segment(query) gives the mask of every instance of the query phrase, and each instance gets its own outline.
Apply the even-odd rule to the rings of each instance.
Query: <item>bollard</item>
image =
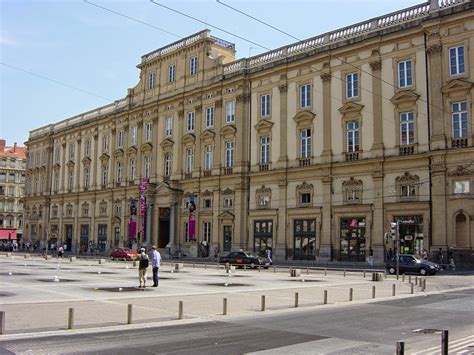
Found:
[[[247,266],[245,264],[244,266],[244,271],[248,270],[247,269]]]
[[[192,266],[193,270],[195,267],[195,263],[193,263]]]
[[[179,320],[183,319],[183,301],[179,301],[179,310],[178,319],[181,319]]]
[[[344,268],[343,275],[345,278],[346,276],[346,270]]]
[[[259,272],[261,272],[261,266],[259,266],[258,269]]]
[[[306,268],[306,274],[309,275],[309,268]]]
[[[392,284],[392,296],[395,296],[396,294],[396,285],[394,284]]]
[[[133,305],[132,304],[128,304],[127,307],[127,324],[132,324],[133,321],[132,314]]]
[[[227,298],[223,298],[223,315],[227,315]]]
[[[366,278],[366,270],[363,270],[363,278]]]
[[[349,291],[349,301],[353,301],[353,288],[350,288]]]
[[[449,332],[448,330],[444,330],[442,331],[441,346],[441,355],[448,355],[448,348]]]
[[[136,267],[137,266],[137,262],[138,261],[134,260],[132,265],[134,266],[132,267]]]
[[[405,274],[402,274],[402,282],[405,282]]]
[[[274,265],[273,268],[274,273],[276,273],[276,267]]]
[[[422,291],[425,291],[426,287],[426,279],[423,279],[423,282]]]
[[[375,298],[376,292],[376,287],[374,284],[372,287],[372,298]]]
[[[265,295],[262,295],[261,298],[261,311],[265,311]]]
[[[207,264],[205,264],[204,267],[204,269],[207,269]]]
[[[6,334],[5,333],[5,313],[4,311],[0,311],[0,335]]]
[[[328,291],[326,290],[324,290],[324,295],[323,304],[327,304],[328,300]]]
[[[396,355],[404,355],[404,342],[402,341],[398,341],[396,347]]]
[[[74,325],[74,308],[69,308],[68,313],[68,329],[73,329]]]
[[[297,292],[295,292],[295,308],[298,308],[299,304],[299,293]]]
[[[409,275],[408,278],[408,283],[411,283],[411,275]]]
[[[418,286],[418,276],[415,276],[415,285]]]
[[[327,276],[327,268],[325,268],[325,270],[324,275]]]
[[[410,291],[411,294],[414,294],[414,285],[412,282],[410,285],[411,290]]]

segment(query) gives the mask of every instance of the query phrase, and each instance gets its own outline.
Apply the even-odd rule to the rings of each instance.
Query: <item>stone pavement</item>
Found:
[[[178,324],[175,322],[190,322],[262,314],[262,295],[265,295],[265,312],[303,312],[306,307],[337,307],[342,304],[373,302],[373,286],[375,286],[375,300],[392,299],[393,285],[395,285],[396,297],[413,297],[407,275],[404,282],[391,276],[380,282],[372,282],[368,271],[365,278],[361,272],[328,271],[303,268],[300,277],[290,277],[288,269],[250,270],[239,269],[229,277],[222,266],[186,264],[183,271],[174,272],[173,263],[165,262],[160,270],[160,287],[154,288],[138,289],[138,273],[131,263],[107,261],[101,265],[97,260],[46,260],[36,257],[24,258],[22,253],[10,257],[0,254],[0,311],[5,312],[5,333],[0,339],[30,337],[35,333],[54,332],[52,333],[95,331],[120,327],[136,328],[160,324]],[[426,278],[426,291],[422,291],[420,286],[413,286],[414,295],[473,287],[472,275],[440,275]],[[74,307],[74,330],[67,330],[68,310]],[[127,304],[133,304],[133,325],[127,325]],[[178,302],[183,301],[183,320],[178,320]],[[227,298],[227,315],[223,315],[223,298]],[[298,293],[298,310],[295,309],[295,293]],[[327,304],[324,304],[324,291],[327,291]],[[147,276],[151,285],[151,269]],[[353,300],[349,301],[351,287]],[[415,276],[411,276],[411,281],[415,283]]]

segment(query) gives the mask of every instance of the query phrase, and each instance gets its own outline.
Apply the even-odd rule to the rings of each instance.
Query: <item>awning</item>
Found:
[[[16,240],[17,238],[17,233],[16,229],[0,229],[0,240]]]

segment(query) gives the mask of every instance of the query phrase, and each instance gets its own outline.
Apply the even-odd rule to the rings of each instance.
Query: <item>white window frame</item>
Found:
[[[466,70],[465,65],[466,65],[465,60],[465,49],[464,45],[461,46],[451,47],[448,52],[449,60],[450,76],[455,76],[463,74],[465,74]]]
[[[226,123],[231,123],[235,122],[235,102],[233,99],[232,101],[228,101],[226,104]]]
[[[131,159],[129,160],[130,170],[130,180],[135,180],[136,176],[136,159]]]
[[[173,132],[173,116],[170,116],[165,119],[165,136],[168,137],[172,136]]]
[[[137,126],[132,126],[130,130],[130,141],[131,145],[136,145],[137,143]]]
[[[198,62],[198,58],[195,56],[190,58],[190,75],[196,75],[198,67],[197,66]]]
[[[359,86],[358,88],[359,80],[359,76],[358,72],[354,72],[352,73],[346,74],[346,98],[349,99],[355,98],[359,96]]]
[[[404,60],[406,61],[402,61],[398,62],[398,78],[399,88],[405,88],[413,86],[413,64],[412,60]]]
[[[312,133],[310,128],[300,129],[300,158],[303,159],[311,158],[312,154]]]
[[[152,73],[149,73],[148,78],[148,89],[153,89],[155,86],[156,81],[156,77],[154,72],[150,72]]]
[[[106,164],[105,163],[102,167],[102,185],[107,185],[108,181],[108,165]]]
[[[262,164],[266,164],[270,163],[270,136],[261,136],[260,139],[260,163]]]
[[[416,186],[413,184],[404,184],[400,185],[400,197],[403,198],[411,198],[416,196]]]
[[[311,84],[305,84],[300,86],[300,108],[306,109],[311,107]]]
[[[166,153],[164,159],[164,176],[169,176],[171,175],[172,161],[171,153]]]
[[[120,130],[118,133],[117,138],[117,147],[119,148],[123,148],[124,144],[124,132],[125,134],[124,130]]]
[[[413,110],[408,112],[404,112],[400,113],[400,145],[402,146],[411,145],[415,143],[415,127],[414,114]]]
[[[150,178],[151,166],[151,156],[146,155],[146,156],[143,157],[143,174],[144,178]]]
[[[69,159],[70,161],[74,161],[75,157],[75,145],[74,143],[70,143],[69,146]]]
[[[210,243],[212,234],[212,223],[209,221],[204,221],[203,224],[203,241]]]
[[[211,106],[206,108],[206,128],[210,128],[214,126],[214,107]]]
[[[152,122],[147,122],[145,125],[145,141],[148,142],[152,142],[152,134],[153,134],[152,130],[152,126],[153,126]]]
[[[270,114],[270,94],[260,95],[260,116],[263,117],[268,117]]]
[[[355,152],[359,151],[360,147],[360,135],[359,122],[357,121],[350,121],[346,122],[346,142],[347,152]]]
[[[122,164],[120,161],[116,163],[116,181],[117,183],[121,183],[122,179]]]
[[[233,198],[231,197],[225,197],[223,200],[223,208],[232,208],[233,206]]]
[[[191,112],[187,112],[187,131],[189,132],[193,132],[195,128],[195,112],[193,111],[189,111]]]
[[[185,154],[186,162],[185,166],[186,170],[186,173],[192,173],[193,169],[194,151],[193,149],[186,149],[186,156]]]
[[[85,156],[90,158],[91,156],[91,140],[89,139],[87,139],[85,143]]]
[[[59,147],[55,147],[55,155],[54,153],[55,159],[55,163],[59,163],[60,161],[60,149]]]
[[[170,82],[174,82],[175,80],[176,68],[175,64],[170,64],[168,68],[168,81]]]
[[[470,181],[468,180],[455,180],[457,181],[453,181],[453,194],[457,195],[468,194],[470,193]]]
[[[89,188],[90,184],[90,172],[89,168],[85,168],[84,173],[84,186],[85,188]]]
[[[109,137],[108,135],[104,135],[102,138],[102,151],[103,153],[107,153],[109,150]]]
[[[207,171],[211,170],[213,165],[213,145],[206,145],[205,148],[205,154],[204,169]]]
[[[69,171],[68,178],[68,189],[71,190],[73,189],[74,185],[74,173],[73,171]],[[37,189],[37,179],[35,179],[35,193]]]
[[[229,141],[225,142],[225,167],[232,167],[234,164],[234,150],[235,146],[234,141]]]
[[[451,103],[451,111],[452,133],[452,138],[456,139],[457,138],[468,138],[468,122],[467,101],[460,101]]]

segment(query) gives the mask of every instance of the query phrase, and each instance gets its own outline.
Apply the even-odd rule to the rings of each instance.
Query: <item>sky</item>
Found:
[[[207,26],[153,4],[148,0],[86,0],[92,3],[152,25],[156,28],[128,19],[87,3],[83,0],[0,0],[0,139],[6,139],[9,147],[16,141],[21,146],[28,138],[29,131],[76,115],[125,97],[128,88],[135,86],[138,81],[139,72],[135,65],[140,63],[142,55],[187,36],[204,29]],[[417,4],[423,1],[409,0],[220,0],[225,3],[272,25],[298,38],[303,39]],[[153,0],[159,3],[196,17],[209,24],[222,28],[231,33],[272,49],[292,43],[296,40],[235,12],[213,0]],[[252,56],[268,51],[227,33],[208,27],[213,35],[236,44],[237,58]]]

